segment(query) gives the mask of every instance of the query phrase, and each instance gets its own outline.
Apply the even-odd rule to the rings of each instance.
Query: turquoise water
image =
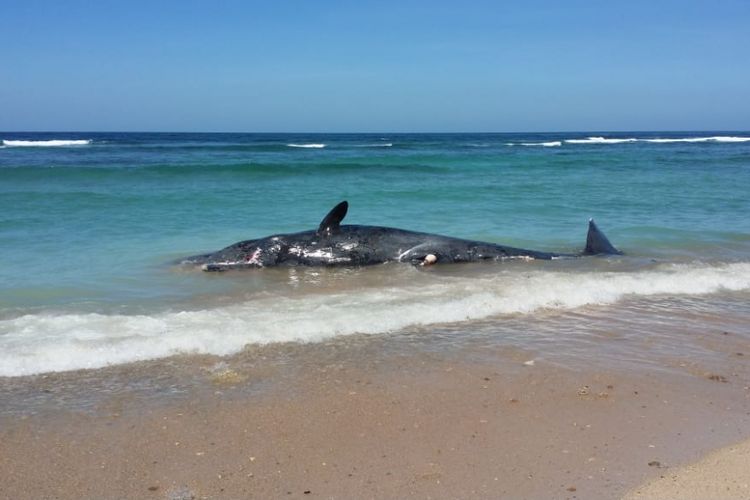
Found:
[[[490,134],[405,135],[0,133],[0,348],[0,376],[94,366],[187,352],[232,353],[246,344],[291,340],[310,340],[347,333],[380,333],[414,325],[618,302],[624,297],[648,294],[707,294],[750,289],[750,132],[626,133]],[[329,209],[344,198],[351,203],[346,223],[392,226],[542,250],[574,252],[582,248],[589,216],[627,256],[610,259],[582,259],[573,263],[473,266],[427,272],[400,265],[379,266],[376,270],[272,270],[214,275],[170,265],[177,258],[221,248],[242,239],[315,228]],[[422,309],[403,311],[397,322],[390,317],[395,304],[422,304]],[[540,300],[550,289],[560,293]]]

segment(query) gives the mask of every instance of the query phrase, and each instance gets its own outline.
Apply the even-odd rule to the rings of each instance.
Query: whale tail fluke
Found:
[[[590,219],[586,243],[586,246],[583,252],[584,255],[622,255],[622,252],[613,246],[603,232],[598,228],[593,219]]]

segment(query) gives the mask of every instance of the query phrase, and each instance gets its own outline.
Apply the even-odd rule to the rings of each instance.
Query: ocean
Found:
[[[0,378],[91,368],[190,354],[230,355],[260,345],[288,342],[312,343],[362,335],[435,337],[432,348],[476,341],[565,354],[570,363],[585,362],[594,350],[613,363],[663,363],[664,357],[701,357],[701,332],[718,329],[750,339],[750,132],[685,132],[462,134],[306,134],[6,133],[0,136]],[[546,251],[577,252],[584,246],[590,216],[625,255],[549,261],[461,264],[420,268],[403,263],[361,268],[286,268],[210,273],[173,264],[182,257],[217,250],[240,240],[316,228],[328,210],[343,199],[351,206],[344,223],[389,226]],[[615,323],[627,338],[649,342],[614,342],[606,332]]]

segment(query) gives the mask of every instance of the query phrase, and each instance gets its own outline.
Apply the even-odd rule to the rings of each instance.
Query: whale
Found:
[[[487,242],[477,241],[389,227],[341,224],[347,213],[349,205],[347,201],[342,201],[330,210],[320,223],[317,229],[294,233],[278,234],[238,242],[215,252],[191,256],[180,260],[179,264],[199,266],[203,271],[212,272],[285,266],[358,267],[397,262],[423,266],[442,264],[485,261],[532,260],[546,260],[596,255],[618,255],[622,253],[611,244],[592,219],[589,220],[585,246],[580,253],[555,253],[518,248]]]

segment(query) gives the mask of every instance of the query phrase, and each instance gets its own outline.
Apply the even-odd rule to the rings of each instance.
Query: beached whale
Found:
[[[552,253],[516,248],[496,244],[386,227],[355,225],[340,225],[348,210],[348,202],[342,201],[324,217],[317,230],[274,235],[252,240],[241,241],[216,252],[189,257],[182,260],[182,264],[200,265],[204,271],[219,271],[280,266],[362,266],[393,262],[405,262],[417,265],[482,261],[489,260],[500,261],[512,259],[546,259],[602,254],[621,254],[597,227],[590,219],[585,249],[578,254]]]

